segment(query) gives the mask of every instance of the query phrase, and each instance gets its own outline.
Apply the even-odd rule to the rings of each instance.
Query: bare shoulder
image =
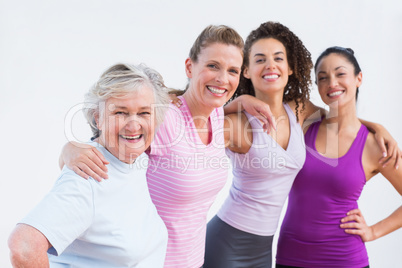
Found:
[[[231,113],[227,115],[225,115],[225,119],[224,123],[225,129],[234,127],[238,128],[242,126],[245,126],[248,121],[248,119],[246,115],[242,112],[238,112],[240,113]]]
[[[287,103],[294,113],[296,115],[297,112],[300,124],[304,124],[302,123],[306,121],[314,122],[320,119],[322,115],[326,114],[325,113],[325,110],[315,105],[309,100],[305,100],[304,103],[300,101],[297,104],[295,100],[292,100]]]
[[[369,154],[371,158],[375,158],[377,162],[377,160],[382,157],[382,154],[381,149],[378,144],[373,133],[369,132],[367,138],[365,145],[364,151],[365,151]]]

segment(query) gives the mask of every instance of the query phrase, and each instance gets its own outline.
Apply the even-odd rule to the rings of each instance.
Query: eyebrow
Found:
[[[255,57],[262,56],[267,56],[265,54],[261,53],[257,53],[253,56]],[[285,53],[281,51],[277,51],[279,52],[275,52],[274,55],[283,54]]]
[[[346,70],[346,67],[341,65],[341,66],[336,67],[335,70],[337,70],[341,68],[345,68]]]
[[[346,67],[341,65],[341,66],[336,67],[334,70],[336,71],[342,68],[345,68],[346,70]],[[323,73],[325,74],[327,72],[323,71],[319,71],[318,74]]]
[[[208,60],[207,64],[212,63],[219,65],[220,65],[220,62],[216,60],[213,59],[209,61]],[[237,70],[241,70],[241,66],[232,66],[229,68],[233,68]]]
[[[128,109],[128,107],[126,106],[116,106],[116,104],[114,108],[117,109]],[[149,106],[142,106],[138,108],[141,110],[151,109],[151,107]]]

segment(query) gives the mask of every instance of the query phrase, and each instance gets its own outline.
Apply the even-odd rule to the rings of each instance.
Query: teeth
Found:
[[[332,97],[340,95],[344,92],[342,91],[338,91],[328,94],[328,96]]]
[[[275,79],[279,77],[279,75],[266,75],[262,78],[267,79]]]
[[[209,91],[211,91],[213,93],[217,94],[221,94],[225,93],[226,90],[224,89],[219,89],[212,87],[207,87]]]
[[[121,135],[122,138],[131,140],[138,139],[142,136],[141,133],[140,135],[132,136],[127,136]]]

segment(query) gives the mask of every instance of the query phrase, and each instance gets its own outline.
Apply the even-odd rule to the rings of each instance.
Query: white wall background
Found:
[[[245,38],[251,30],[268,20],[278,21],[287,26],[301,38],[315,59],[328,46],[339,45],[353,48],[363,70],[364,80],[360,95],[359,117],[383,124],[402,145],[402,129],[399,117],[402,87],[401,83],[402,43],[402,2],[391,0],[374,1],[370,0],[334,1],[274,1],[264,0],[230,1],[206,0],[202,1],[156,0],[91,0],[39,0],[35,1],[21,0],[0,0],[0,132],[1,150],[0,161],[2,176],[0,183],[0,267],[9,267],[7,239],[16,222],[30,210],[52,186],[59,173],[58,159],[61,148],[67,140],[65,132],[71,129],[78,140],[87,140],[90,132],[80,114],[75,115],[72,125],[65,127],[65,117],[68,111],[83,100],[83,95],[107,67],[119,61],[138,63],[143,62],[156,69],[163,75],[168,86],[182,88],[186,84],[184,61],[193,42],[202,29],[210,24],[224,24],[234,27]],[[383,177],[377,176],[366,187],[360,203],[368,223],[373,223],[386,216],[401,204],[401,198]],[[372,267],[401,267],[402,229],[388,236],[367,244]],[[211,210],[210,217],[214,214],[227,194],[226,186]],[[318,95],[314,87],[312,100],[320,104]]]

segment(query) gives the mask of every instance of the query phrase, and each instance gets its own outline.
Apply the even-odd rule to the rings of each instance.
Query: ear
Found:
[[[243,71],[243,76],[248,79],[252,79],[249,77],[251,77],[248,70],[248,67],[245,67]]]
[[[356,80],[357,78],[357,87],[359,87],[359,89],[362,83],[362,72],[361,72],[357,75]]]
[[[293,74],[293,71],[289,66],[288,71],[289,76]]]
[[[193,68],[192,60],[189,58],[187,58],[185,62],[185,71],[188,78],[192,78],[192,66]]]
[[[99,112],[97,112],[94,114],[94,118],[96,125],[96,126],[99,130],[103,130],[100,128],[102,128],[101,124],[99,122]]]

